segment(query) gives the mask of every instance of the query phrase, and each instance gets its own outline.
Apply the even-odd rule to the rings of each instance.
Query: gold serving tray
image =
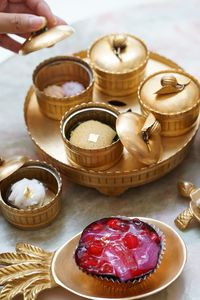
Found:
[[[24,108],[24,113],[27,129],[42,159],[52,164],[63,173],[72,181],[85,186],[95,188],[105,195],[119,195],[131,187],[142,185],[155,180],[163,176],[180,164],[187,154],[199,125],[199,121],[187,134],[177,137],[163,137],[162,141],[164,150],[160,160],[157,164],[149,166],[145,166],[137,161],[125,150],[121,159],[117,165],[106,171],[86,170],[76,165],[72,165],[69,161],[67,157],[59,129],[60,125],[59,121],[54,121],[46,117],[40,112],[35,93],[32,86],[27,93]],[[110,100],[117,100],[122,102],[126,105],[116,107],[121,111],[125,111],[131,109],[135,112],[140,112],[140,108],[138,103],[137,94],[124,98],[113,99],[100,93],[95,87],[93,101],[111,103]],[[147,65],[145,77],[157,71],[176,68],[181,69],[176,63],[160,55],[151,52],[149,61]],[[82,58],[86,58],[86,51],[82,51],[75,55]]]
[[[16,246],[16,252],[0,254],[0,263],[5,266],[1,269],[0,267],[0,284],[4,287],[0,292],[0,299],[12,299],[19,294],[23,294],[25,299],[36,300],[39,293],[44,290],[59,286],[63,288],[59,290],[45,291],[40,295],[38,300],[54,299],[58,299],[80,300],[84,298],[96,300],[110,300],[119,299],[128,300],[139,299],[156,294],[164,289],[174,282],[179,276],[183,270],[186,260],[186,248],[184,243],[180,236],[168,225],[158,220],[147,218],[139,218],[143,221],[154,225],[164,233],[166,241],[166,250],[158,270],[147,279],[126,289],[114,288],[109,288],[100,281],[93,277],[88,275],[80,270],[77,266],[73,257],[80,235],[80,233],[69,240],[54,253],[49,252],[35,246],[29,244],[19,243]]]

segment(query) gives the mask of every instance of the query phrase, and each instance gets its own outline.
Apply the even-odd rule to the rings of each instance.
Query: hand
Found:
[[[63,20],[53,15],[47,3],[43,0],[0,0],[0,46],[10,50],[14,52],[18,53],[22,45],[7,35],[7,33],[16,34],[27,39],[30,35],[30,33],[39,30],[44,27],[46,20],[47,20],[49,29],[54,26],[62,24],[66,24]]]

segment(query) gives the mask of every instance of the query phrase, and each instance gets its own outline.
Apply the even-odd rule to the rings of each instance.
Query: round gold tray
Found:
[[[50,163],[66,175],[68,179],[82,185],[95,188],[105,195],[119,195],[129,188],[139,186],[155,180],[163,176],[180,164],[187,154],[199,125],[199,121],[191,131],[184,135],[177,137],[163,137],[162,141],[164,150],[161,159],[157,164],[146,167],[137,161],[125,150],[121,159],[117,165],[106,171],[86,170],[76,165],[72,165],[69,161],[66,154],[59,127],[60,125],[58,121],[54,121],[46,117],[40,112],[35,93],[33,87],[31,87],[26,97],[24,108],[24,112],[27,129],[42,159]],[[140,112],[137,95],[135,94],[125,98],[112,99],[95,89],[93,98],[98,102],[107,102],[111,104],[113,99],[115,104],[120,111],[125,111],[129,109],[136,112]],[[160,55],[151,52],[145,75],[146,76],[158,71],[166,69],[180,68],[176,63]],[[83,51],[75,55],[85,58],[87,53]],[[123,103],[123,107],[118,105]]]

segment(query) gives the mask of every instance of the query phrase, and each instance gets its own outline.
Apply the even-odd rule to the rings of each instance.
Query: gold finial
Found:
[[[178,83],[176,77],[172,75],[166,75],[162,77],[161,80],[161,84],[163,87],[166,86],[171,86],[176,87]]]
[[[178,93],[184,90],[184,89],[190,82],[189,80],[187,83],[183,84],[178,83],[178,82],[175,76],[171,75],[166,75],[162,77],[160,82],[162,87],[156,92],[156,94],[161,95],[163,95],[173,93]]]
[[[192,192],[196,190],[197,190],[197,188],[193,183],[184,181],[179,181],[177,185],[178,186],[178,190],[181,196],[188,198],[189,198]]]
[[[143,139],[147,146],[149,151],[151,151],[151,146],[150,148],[149,140],[152,135],[160,134],[161,128],[160,123],[156,120],[154,115],[151,113],[150,113],[147,118],[141,130],[142,136]]]
[[[119,35],[115,35],[113,39],[113,47],[115,55],[119,58],[120,61],[122,61],[121,52],[126,48],[127,44],[127,36],[122,34],[117,34]]]

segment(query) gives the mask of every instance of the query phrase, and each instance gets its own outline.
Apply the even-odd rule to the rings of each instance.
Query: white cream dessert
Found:
[[[20,209],[26,209],[32,206],[39,206],[43,205],[45,199],[46,191],[45,187],[43,183],[35,179],[31,179],[24,178],[13,184],[11,188],[11,192],[8,198],[8,202],[12,205]]]
[[[65,96],[70,97],[78,94],[82,92],[83,90],[84,92],[85,87],[80,83],[76,81],[69,81],[65,83],[62,86],[63,91]]]
[[[49,96],[54,97],[60,98],[64,97],[64,92],[62,87],[57,85],[51,85],[47,87],[44,90],[45,94]]]
[[[76,81],[67,81],[69,82],[65,82],[62,86],[56,85],[51,85],[47,86],[44,90],[45,94],[51,97],[55,97],[59,98],[68,97],[74,96],[81,93],[81,92],[85,90],[85,87],[80,83]]]
[[[88,149],[97,149],[101,148],[106,147],[112,144],[113,140],[116,136],[116,132],[109,126],[105,124],[98,121],[93,120],[89,120],[82,123],[75,128],[71,133],[70,138],[70,142],[74,145],[81,148]]]

